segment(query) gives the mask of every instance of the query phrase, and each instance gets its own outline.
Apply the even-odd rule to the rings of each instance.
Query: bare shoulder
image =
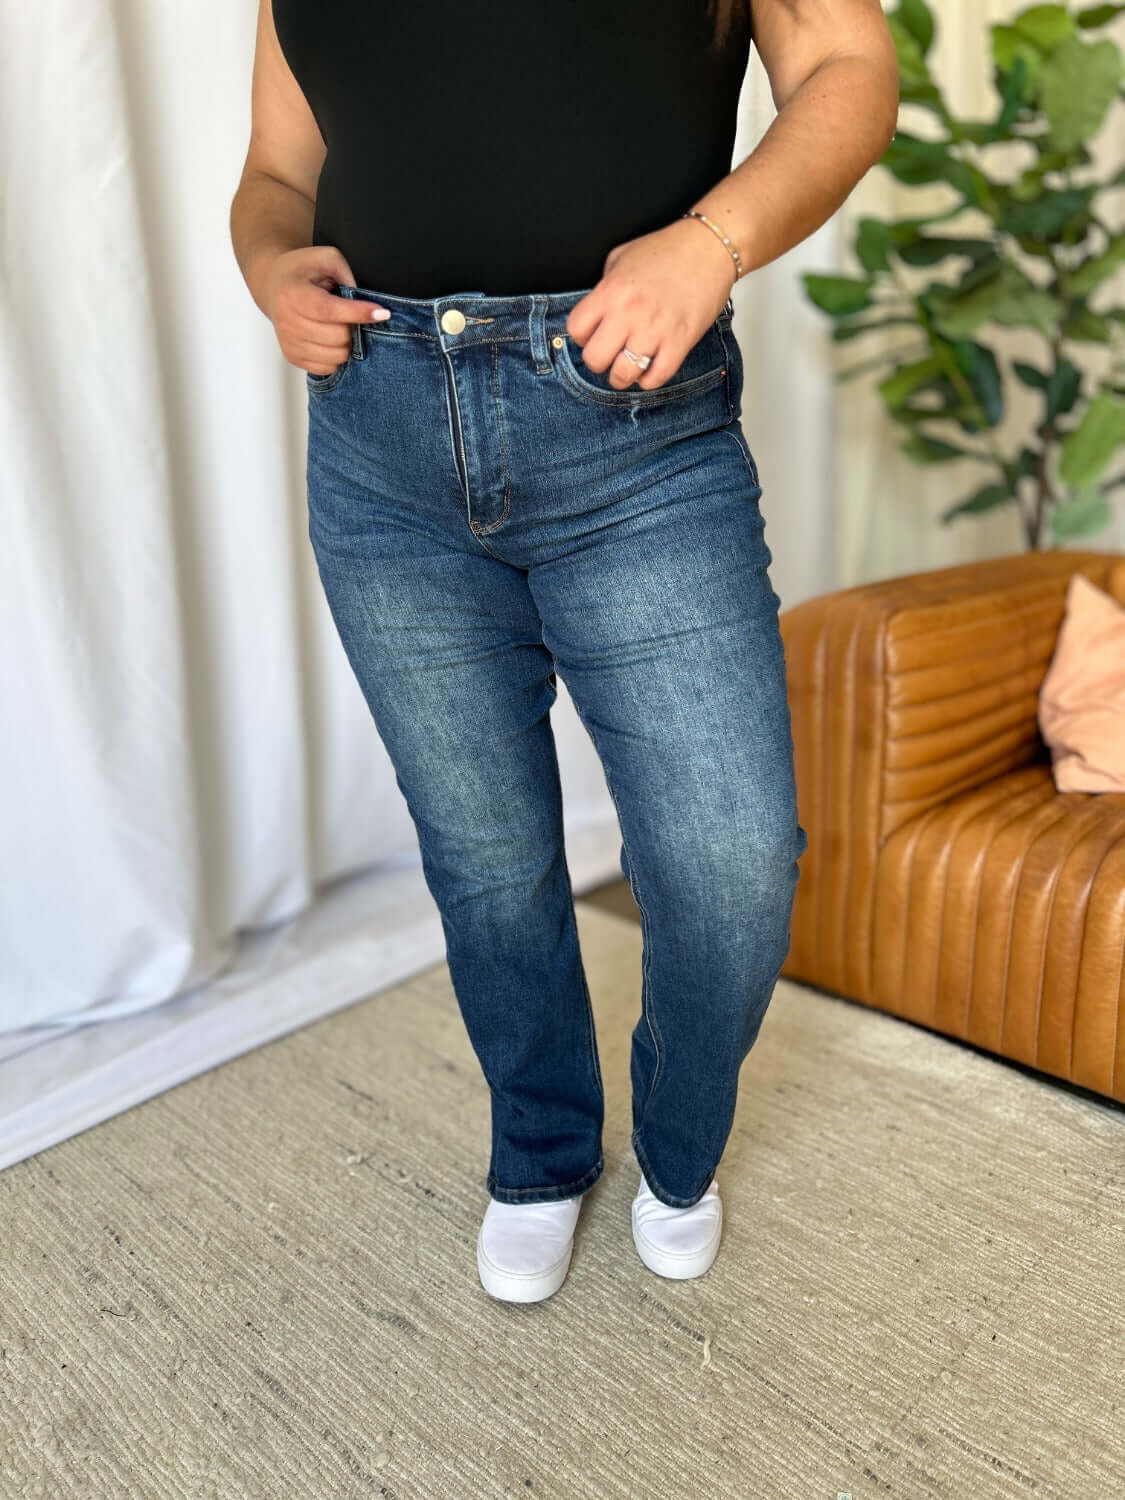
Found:
[[[279,43],[273,15],[273,0],[259,0],[251,99],[251,134],[244,171],[262,171],[315,200],[318,180],[326,152],[320,129],[304,94],[292,72]]]

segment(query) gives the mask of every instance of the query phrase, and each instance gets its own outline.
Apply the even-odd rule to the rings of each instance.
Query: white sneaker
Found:
[[[715,1258],[719,1247],[722,1225],[722,1202],[715,1178],[695,1204],[685,1208],[670,1207],[655,1197],[642,1174],[640,1184],[632,1205],[632,1232],[635,1245],[642,1262],[650,1269],[667,1278],[681,1279],[699,1276],[708,1270]]]
[[[528,1303],[548,1298],[565,1282],[573,1247],[573,1237],[582,1201],[582,1194],[551,1202],[508,1204],[490,1197],[478,1235],[477,1248],[478,1273],[483,1287],[492,1297],[511,1302]]]

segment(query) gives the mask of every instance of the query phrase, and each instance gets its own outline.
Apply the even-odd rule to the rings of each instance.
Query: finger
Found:
[[[649,329],[632,329],[625,338],[619,334],[613,342],[612,357],[607,365],[609,383],[616,389],[626,389],[635,384],[648,389],[665,379],[659,372],[667,367],[667,360],[663,355],[662,336],[657,330]],[[626,355],[625,349],[638,356],[649,356],[650,363],[644,368]],[[592,369],[598,367],[587,358],[584,350],[583,358]]]
[[[326,348],[340,348],[349,346],[354,336],[351,326],[332,322],[323,322],[290,315],[285,321],[284,333],[287,342],[296,345],[303,344],[318,345]]]
[[[325,348],[348,348],[352,339],[351,326],[354,320],[347,324],[339,322],[314,320],[303,316],[290,316],[286,321],[284,331],[288,340],[295,344],[319,345]]]
[[[653,389],[665,384],[680,367],[686,355],[686,351],[681,352],[678,345],[672,340],[666,339],[652,351],[652,361],[644,371],[625,360],[630,369],[634,369],[638,376],[637,384],[642,389]],[[631,340],[627,346],[635,352],[651,352],[638,350]]]
[[[597,373],[607,373],[616,363],[623,370],[636,371],[637,367],[621,357],[621,350],[627,346],[638,353],[653,353],[644,342],[640,348],[629,340],[635,337],[644,340],[645,334],[628,332],[620,317],[616,319],[603,318],[585,343],[580,345],[582,362],[591,370]]]
[[[312,374],[321,375],[333,373],[339,366],[347,362],[351,351],[346,348],[343,352],[326,354],[322,351],[318,352],[311,349],[293,358],[292,362]]]
[[[645,388],[653,383],[648,379],[656,366],[659,355],[659,346],[653,348],[651,339],[645,344],[643,335],[635,336],[630,335],[610,367],[609,376],[610,383],[621,390],[635,383]],[[644,368],[628,358],[624,351],[626,347],[636,355],[646,354],[650,356],[652,362]],[[639,336],[642,347],[636,346]]]
[[[351,335],[345,335],[342,339],[338,336],[330,341],[320,338],[311,338],[293,342],[289,356],[292,362],[304,367],[314,374],[330,373],[349,358],[351,353]]]
[[[603,305],[603,299],[597,287],[578,301],[568,315],[566,321],[566,331],[580,347],[585,346],[598,329],[607,310]]]
[[[308,280],[296,287],[289,300],[289,309],[298,321],[325,323],[358,323],[383,320],[391,315],[391,311],[371,299],[347,298],[326,289]]]

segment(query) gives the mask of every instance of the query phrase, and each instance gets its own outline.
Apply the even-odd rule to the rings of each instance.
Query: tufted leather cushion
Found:
[[[1002,775],[927,812],[896,830],[882,850],[876,880],[872,1004],[1108,1095],[1125,1097],[1125,795],[1058,794],[1049,764],[1037,763]]]

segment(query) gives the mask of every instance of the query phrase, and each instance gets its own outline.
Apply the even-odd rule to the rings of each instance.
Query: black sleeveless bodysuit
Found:
[[[279,45],[320,127],[327,150],[318,185],[312,242],[338,246],[361,287],[425,299],[473,289],[490,295],[579,290],[600,280],[606,254],[616,243],[670,224],[731,170],[738,100],[750,52],[749,5],[739,5],[730,35],[720,49],[713,48],[711,8],[702,0],[276,0],[271,0]]]

